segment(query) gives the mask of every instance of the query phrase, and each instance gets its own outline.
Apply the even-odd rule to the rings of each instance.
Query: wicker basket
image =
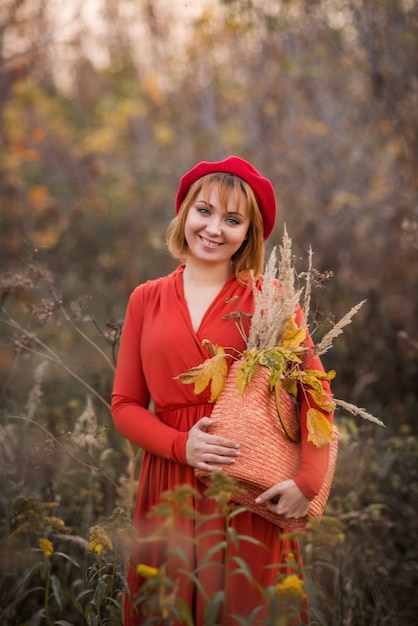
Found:
[[[282,422],[294,432],[295,412],[294,405],[288,393],[282,388],[279,407],[282,418],[279,417],[274,394],[269,390],[269,370],[261,366],[257,367],[250,383],[241,396],[238,391],[236,381],[236,372],[239,362],[235,362],[231,367],[224,389],[213,410],[211,416],[214,421],[210,433],[231,439],[239,439],[241,455],[232,466],[224,465],[224,471],[236,480],[239,487],[245,491],[244,495],[236,493],[232,495],[232,500],[249,508],[262,517],[279,526],[291,530],[301,530],[305,528],[307,519],[286,518],[270,512],[264,505],[257,505],[254,500],[260,494],[276,483],[294,477],[297,473],[300,465],[301,443],[293,440],[286,434]],[[330,445],[329,465],[319,494],[312,500],[308,512],[308,517],[320,517],[324,511],[331,487],[336,464],[338,444],[338,430],[334,424],[333,430],[334,438]],[[195,469],[195,476],[209,486],[211,481],[209,472]]]

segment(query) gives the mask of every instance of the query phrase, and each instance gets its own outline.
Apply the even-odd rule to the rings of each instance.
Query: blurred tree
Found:
[[[208,4],[195,14],[175,13],[164,0],[138,3],[108,0],[101,5],[100,22],[87,29],[80,5],[74,7],[71,36],[62,44],[53,0],[8,2],[1,16],[1,81],[4,86],[0,107],[2,126],[0,168],[1,200],[1,259],[3,271],[17,269],[25,252],[36,247],[39,260],[52,267],[68,299],[80,293],[94,293],[106,318],[121,317],[128,293],[136,283],[166,271],[174,265],[164,252],[164,230],[171,216],[178,176],[197,159],[214,159],[236,152],[254,161],[274,182],[281,207],[280,220],[286,220],[300,255],[311,243],[318,269],[335,271],[333,286],[321,294],[321,308],[339,315],[358,299],[368,297],[367,311],[333,356],[341,375],[342,393],[356,385],[367,401],[374,401],[393,423],[407,420],[414,401],[416,346],[413,333],[417,304],[416,236],[417,224],[417,154],[416,3],[342,0],[331,3],[324,0],[277,3],[239,0]],[[89,57],[90,43],[100,32],[107,62],[100,67]],[[59,68],[67,68],[71,59],[71,77],[64,90]],[[270,243],[279,241],[278,228]],[[376,376],[364,378],[370,369]]]

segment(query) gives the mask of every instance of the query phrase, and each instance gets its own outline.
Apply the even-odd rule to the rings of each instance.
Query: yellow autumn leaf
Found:
[[[288,327],[283,336],[282,344],[283,348],[292,349],[298,348],[306,338],[307,328],[292,327],[289,323]]]
[[[207,359],[202,365],[191,368],[186,372],[179,375],[174,380],[178,380],[185,384],[194,384],[194,393],[197,395],[203,391],[209,384],[211,379],[212,373],[212,359]]]
[[[248,381],[249,369],[250,368],[246,367],[245,363],[243,363],[237,368],[236,373],[236,382],[239,393],[241,395],[243,394],[245,387]]]
[[[307,369],[304,371],[307,377],[310,377],[323,380],[329,380],[329,381],[334,379],[336,375],[336,371],[334,370],[330,370],[327,372],[321,370],[317,370]],[[307,378],[307,382],[309,385],[309,382]]]
[[[335,403],[322,389],[322,392],[315,389],[307,389],[307,391],[310,395],[319,408],[323,409],[327,412],[331,412],[335,410]]]
[[[320,448],[330,443],[333,439],[332,430],[332,425],[322,412],[311,407],[307,412],[307,418],[308,440],[312,442],[316,447]]]
[[[259,361],[260,357],[263,353],[259,350],[249,350],[244,352],[244,358],[239,366],[236,371],[236,381],[239,393],[242,395],[245,389],[246,385],[250,383],[253,374]]]
[[[274,386],[274,393],[277,412],[282,426],[285,432],[290,439],[295,442],[300,441],[299,415],[297,406],[291,397],[287,393],[283,394],[281,390],[285,388],[280,379]]]
[[[298,382],[297,378],[289,377],[287,376],[283,381],[283,386],[289,394],[295,397],[297,397],[298,391],[297,382]]]
[[[219,397],[224,387],[228,372],[228,367],[225,358],[222,358],[222,355],[218,355],[211,360],[213,361],[212,370],[211,393],[209,401],[211,403],[216,401]]]
[[[199,379],[204,369],[205,364],[204,364],[189,369],[187,372],[180,374],[173,379],[178,380],[185,384],[191,384],[195,382],[195,381]]]
[[[198,373],[194,381],[194,391],[195,395],[198,395],[204,391],[209,384],[211,380],[212,376],[212,360],[208,358],[204,363],[200,369],[202,370]]]
[[[225,354],[224,350],[222,347],[215,344],[206,339],[202,340],[202,345],[206,348],[209,353],[211,357],[215,356],[218,354]]]
[[[194,384],[194,394],[198,395],[203,392],[211,382],[211,392],[209,402],[215,402],[218,398],[223,389],[228,372],[228,367],[226,361],[227,356],[223,348],[215,345],[205,339],[203,344],[212,356],[200,365],[189,369],[188,371],[177,376],[173,379],[178,380],[184,384]]]
[[[207,349],[212,358],[210,359],[211,365],[208,364],[209,374],[211,381],[211,393],[209,401],[211,403],[216,401],[220,395],[224,387],[228,372],[228,367],[226,361],[226,356],[225,351],[222,346],[215,345],[206,339],[202,341],[202,345]]]

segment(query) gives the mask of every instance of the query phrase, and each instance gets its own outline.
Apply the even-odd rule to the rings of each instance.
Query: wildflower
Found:
[[[111,516],[109,517],[109,521],[113,528],[120,528],[125,529],[131,526],[127,513],[125,509],[121,507],[115,507],[112,512]]]
[[[276,585],[275,589],[276,593],[281,599],[285,600],[302,599],[305,594],[303,585],[303,581],[295,574],[287,576]]]
[[[157,577],[159,573],[159,569],[154,567],[143,564],[138,564],[136,570],[138,575],[142,576],[144,578],[148,579],[155,578]]]
[[[113,546],[111,538],[109,536],[103,528],[99,526],[92,526],[89,531],[89,546],[92,551],[100,555],[105,548],[112,550]]]
[[[45,538],[40,538],[39,541],[39,546],[43,553],[46,558],[50,558],[50,557],[54,551],[54,548],[52,542]]]
[[[99,555],[102,553],[103,549],[104,546],[100,543],[97,541],[92,541],[94,542],[90,542],[90,549],[95,552]]]
[[[107,527],[112,537],[114,545],[114,549],[120,548],[124,549],[128,544],[137,538],[137,533],[130,520],[125,509],[121,507],[116,507],[108,519]]]
[[[166,491],[162,494],[161,502],[153,508],[149,515],[153,517],[158,515],[164,517],[164,528],[173,526],[178,516],[195,518],[197,515],[193,505],[193,500],[201,497],[198,491],[189,485],[179,485],[172,490]]]
[[[54,531],[62,533],[66,533],[70,531],[70,529],[66,526],[64,521],[60,518],[55,516],[45,516],[44,519],[44,523],[52,528]]]
[[[225,472],[221,470],[215,470],[211,475],[212,483],[206,491],[205,495],[212,498],[216,501],[221,512],[226,515],[230,513],[234,505],[231,504],[231,497],[232,493],[240,495],[246,493],[238,485],[235,480]]]

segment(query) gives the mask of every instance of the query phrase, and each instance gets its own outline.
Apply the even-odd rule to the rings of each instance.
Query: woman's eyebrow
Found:
[[[198,199],[196,204],[201,204],[211,209],[215,209],[215,206],[208,201],[207,201],[203,199]],[[235,216],[245,217],[244,214],[238,211],[225,211],[225,213],[231,216],[237,215]]]

